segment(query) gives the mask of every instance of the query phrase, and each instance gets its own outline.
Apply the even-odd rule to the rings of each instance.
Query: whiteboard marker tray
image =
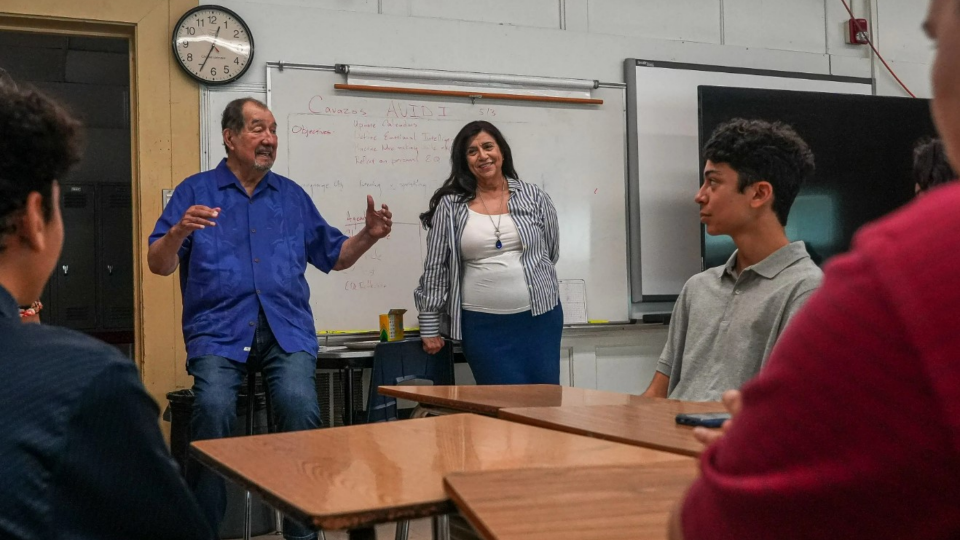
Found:
[[[344,343],[344,346],[352,350],[374,350],[381,341],[375,340],[371,340],[369,341],[364,341],[348,342]]]

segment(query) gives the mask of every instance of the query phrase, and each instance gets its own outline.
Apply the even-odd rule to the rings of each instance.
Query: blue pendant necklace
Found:
[[[484,201],[482,196],[478,196],[480,199],[485,211],[494,227],[496,240],[495,243],[495,248],[498,250],[502,249],[503,245],[501,241],[500,222],[503,214],[498,214],[498,219],[495,224]],[[505,180],[501,185],[501,194],[498,207],[498,211],[502,210],[504,194],[505,192],[504,188]]]

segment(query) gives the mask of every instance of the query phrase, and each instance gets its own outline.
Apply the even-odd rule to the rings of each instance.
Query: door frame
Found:
[[[166,404],[166,392],[190,386],[192,382],[185,370],[185,351],[180,324],[181,302],[177,276],[163,277],[146,272],[146,239],[162,209],[162,190],[173,188],[183,179],[200,169],[199,86],[177,68],[170,49],[172,30],[182,13],[199,4],[198,0],[125,0],[121,2],[78,2],[74,0],[5,0],[0,17],[0,30],[127,39],[129,44],[130,69],[131,164],[133,219],[135,359],[146,389],[159,404]]]

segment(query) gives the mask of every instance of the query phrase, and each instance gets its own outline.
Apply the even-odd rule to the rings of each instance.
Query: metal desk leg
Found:
[[[409,528],[410,521],[404,520],[396,523],[396,527],[395,540],[408,540]]]
[[[256,379],[254,370],[248,370],[247,379],[248,379],[247,388],[248,392],[247,399],[246,424],[246,435],[254,435],[254,420],[256,412]],[[243,540],[250,540],[252,531],[252,500],[250,491],[245,491],[245,502],[243,536]]]
[[[432,520],[433,538],[435,540],[450,540],[449,518],[446,514],[442,515],[434,516]]]
[[[252,535],[252,507],[251,492],[246,490],[245,495],[245,506],[244,525],[243,540],[250,540]]]

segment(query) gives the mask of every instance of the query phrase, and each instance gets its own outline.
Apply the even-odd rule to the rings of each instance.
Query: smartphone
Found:
[[[681,413],[676,416],[676,424],[692,426],[699,426],[711,428],[719,428],[727,420],[731,418],[730,413]]]

